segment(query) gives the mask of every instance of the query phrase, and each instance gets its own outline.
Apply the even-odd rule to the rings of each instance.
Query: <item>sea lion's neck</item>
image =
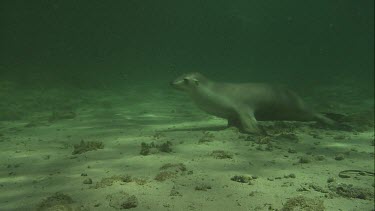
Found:
[[[203,81],[198,82],[200,83],[195,89],[191,90],[189,94],[194,98],[201,96],[206,98],[210,95],[212,94],[212,89],[215,85],[215,82],[211,81],[207,79],[206,79]]]
[[[205,83],[200,84],[197,88],[193,90],[189,93],[191,97],[198,106],[199,107],[203,110],[209,113],[220,117],[227,116],[226,108],[228,103],[225,97],[223,96],[218,95],[218,93],[214,90],[217,89],[217,84],[212,81],[206,81]]]

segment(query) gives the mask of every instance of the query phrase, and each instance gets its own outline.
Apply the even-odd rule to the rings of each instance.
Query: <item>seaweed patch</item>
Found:
[[[74,147],[74,149],[72,153],[73,155],[77,154],[81,154],[89,151],[93,151],[98,149],[102,149],[104,148],[104,144],[101,142],[96,142],[92,141],[86,142],[84,140],[80,140],[82,141],[78,144],[75,144]]]

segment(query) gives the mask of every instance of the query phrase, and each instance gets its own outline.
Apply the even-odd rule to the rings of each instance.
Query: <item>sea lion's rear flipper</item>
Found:
[[[346,116],[341,114],[329,113],[325,113],[321,114],[317,114],[316,113],[315,118],[318,124],[317,127],[322,128],[337,130],[348,131],[353,131],[353,127],[348,124],[345,120]]]
[[[347,115],[338,113],[334,113],[326,112],[321,114],[324,115],[324,116],[337,122],[347,122],[347,117],[348,119]]]
[[[314,115],[314,119],[318,122],[328,126],[332,126],[336,124],[336,122],[328,117],[325,116],[321,114],[317,113]]]

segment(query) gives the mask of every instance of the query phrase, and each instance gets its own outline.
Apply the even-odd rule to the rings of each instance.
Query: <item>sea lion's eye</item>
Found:
[[[188,84],[189,82],[190,81],[186,78],[183,79],[185,84]]]
[[[192,80],[194,81],[195,85],[199,85],[199,81],[196,79]]]

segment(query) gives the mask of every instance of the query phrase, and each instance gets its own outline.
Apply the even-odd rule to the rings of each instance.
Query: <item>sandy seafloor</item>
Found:
[[[260,123],[270,132],[270,137],[259,137],[240,133],[234,128],[226,128],[226,121],[206,114],[196,108],[187,97],[163,86],[156,87],[150,84],[133,87],[116,92],[101,90],[88,90],[69,95],[70,90],[29,91],[19,95],[33,107],[42,107],[49,103],[58,104],[39,112],[23,112],[23,117],[0,121],[0,210],[116,210],[128,208],[134,210],[294,210],[327,210],[374,210],[374,176],[366,173],[359,174],[349,173],[350,178],[339,178],[339,172],[346,170],[357,170],[374,172],[374,161],[373,98],[365,99],[340,87],[325,87],[313,91],[316,95],[303,97],[309,102],[313,102],[314,107],[324,111],[333,111],[352,115],[354,129],[337,130],[317,127],[313,123],[273,122]],[[82,142],[102,142],[104,148],[73,155],[75,145]],[[151,148],[148,155],[140,155],[142,141],[149,145],[152,141],[157,145],[170,142],[171,151]],[[19,109],[25,110],[28,106],[19,105]],[[16,100],[8,106],[18,105]],[[317,97],[324,103],[316,102]],[[43,97],[50,99],[42,102]],[[230,180],[237,175],[236,181]],[[3,101],[2,107],[8,102]]]

